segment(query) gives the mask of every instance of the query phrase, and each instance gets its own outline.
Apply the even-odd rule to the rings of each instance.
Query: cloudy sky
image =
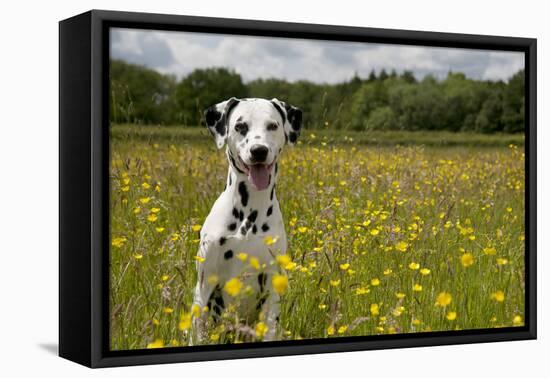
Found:
[[[478,79],[505,80],[524,66],[524,53],[492,51],[379,44],[239,36],[199,33],[154,31],[116,28],[111,30],[111,57],[146,66],[162,73],[175,74],[179,79],[197,68],[218,67],[229,67],[239,73],[245,81],[261,78],[281,78],[290,81],[307,80],[319,83],[335,83],[350,79],[355,73],[365,78],[372,69],[378,71],[384,68],[389,72],[392,68],[399,72],[410,69],[419,79],[429,74],[442,78],[450,71],[465,73],[470,78]]]

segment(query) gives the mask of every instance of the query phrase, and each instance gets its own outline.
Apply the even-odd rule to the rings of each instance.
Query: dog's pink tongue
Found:
[[[249,166],[249,180],[256,190],[264,190],[268,187],[269,183],[269,171],[267,165],[261,164],[257,164]]]

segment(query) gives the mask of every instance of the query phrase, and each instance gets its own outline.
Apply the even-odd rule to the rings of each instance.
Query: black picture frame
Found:
[[[59,356],[90,367],[101,367],[289,355],[488,342],[536,339],[536,169],[536,39],[524,38],[382,29],[199,17],[93,10],[59,22],[59,186],[60,221],[59,228]],[[521,327],[440,332],[255,343],[141,350],[110,351],[108,345],[108,286],[109,220],[108,208],[109,182],[108,178],[109,154],[108,116],[109,76],[109,27],[115,27],[314,39],[513,51],[525,52],[525,115],[526,119],[525,158],[526,179],[525,202],[526,237],[525,242],[525,325]]]

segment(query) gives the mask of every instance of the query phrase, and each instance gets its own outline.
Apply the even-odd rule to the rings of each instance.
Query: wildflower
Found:
[[[137,253],[132,256],[137,260],[139,260],[143,258],[143,255],[139,253]]]
[[[518,326],[523,325],[523,321],[521,316],[517,315],[515,317],[514,315],[513,322],[512,320],[514,326]]]
[[[318,308],[321,310],[322,310],[326,309],[327,305],[323,303],[319,304]]]
[[[161,233],[165,231],[165,228],[163,227],[157,227],[156,230],[158,233]]]
[[[372,229],[370,232],[371,235],[374,236],[378,235],[381,232],[377,229]]]
[[[498,265],[501,266],[508,264],[508,260],[505,258],[497,258],[497,260],[496,260]]]
[[[162,281],[167,281],[169,279],[169,275],[163,275],[161,278]]]
[[[142,186],[142,188],[146,190],[150,188],[150,184],[146,182],[143,182],[141,186]]]
[[[196,224],[192,226],[191,227],[191,228],[193,232],[197,232],[200,231],[202,226],[197,224]]]
[[[308,230],[308,228],[304,226],[300,227],[297,228],[298,232],[303,233],[307,232]]]
[[[384,276],[385,275],[390,275],[392,273],[392,269],[389,268],[383,271]]]
[[[196,318],[200,316],[200,306],[197,304],[193,304],[191,308],[191,312],[192,316],[196,317]]]
[[[371,281],[371,285],[374,286],[378,286],[380,284],[380,280],[377,278],[373,278]]]
[[[494,247],[487,247],[483,249],[484,254],[489,255],[495,255],[497,251],[496,250]]]
[[[192,314],[190,313],[185,313],[185,312],[181,315],[180,320],[180,321],[178,325],[179,330],[183,331],[188,329],[191,327],[192,321]]]
[[[171,236],[171,240],[173,241],[177,241],[180,237],[181,236],[177,233],[173,233]]]
[[[125,237],[117,237],[112,240],[112,246],[117,247],[115,248],[120,248],[124,245],[127,240],[127,238]]]
[[[156,339],[151,343],[147,344],[147,348],[150,349],[158,348],[162,348],[164,347],[164,343],[162,339]]]
[[[503,302],[505,298],[505,295],[503,291],[499,290],[491,294],[490,298],[498,302]]]
[[[339,327],[337,332],[339,333],[337,334],[341,334],[345,333],[348,327],[349,326],[344,325]]]
[[[226,282],[224,286],[224,290],[231,296],[234,297],[238,295],[241,290],[243,285],[241,281],[237,278],[235,277]]]
[[[124,192],[128,192],[130,188],[130,187],[126,185],[126,186],[121,187],[121,191]]]
[[[457,315],[458,314],[454,311],[451,311],[447,313],[446,318],[447,320],[452,321],[456,319]]]
[[[169,314],[173,313],[174,310],[173,309],[169,307],[165,307],[163,310],[164,313]]]
[[[421,285],[417,284],[414,284],[413,287],[413,291],[419,292],[423,290],[421,289],[423,289]]]
[[[340,285],[340,280],[330,280],[330,285],[334,287],[336,287]]]
[[[244,262],[246,261],[248,257],[247,253],[241,252],[237,254],[237,257],[240,261]]]
[[[395,247],[398,251],[405,252],[407,251],[409,244],[403,241],[399,241],[395,246]]]
[[[372,303],[370,306],[370,311],[373,316],[375,316],[379,315],[379,305],[376,303]]]
[[[194,257],[194,258],[197,262],[202,263],[205,261],[205,258],[201,256],[197,255],[195,256]]]
[[[420,272],[422,275],[426,275],[430,274],[431,270],[427,268],[422,268],[421,270],[420,268]]]
[[[412,324],[416,326],[420,325],[421,323],[421,321],[420,320],[415,318],[415,319],[412,320]]]
[[[266,236],[264,239],[264,243],[269,246],[275,244],[277,242],[278,238],[279,237]]]
[[[339,265],[340,269],[345,271],[345,270],[349,269],[350,265],[349,263],[343,263],[345,264],[341,264]]]
[[[395,294],[397,299],[403,299],[406,295],[403,293],[399,292]]]
[[[133,213],[136,214],[142,213],[141,212],[141,207],[137,206],[139,207],[135,207],[133,210]]]
[[[258,322],[256,325],[255,330],[256,337],[261,338],[267,333],[269,329],[267,325],[266,324],[262,322]]]
[[[259,260],[255,257],[251,257],[249,262],[251,267],[252,267],[257,270],[261,269],[260,268],[260,265]]]
[[[371,291],[369,289],[361,287],[357,287],[359,288],[356,288],[355,293],[357,295],[362,295],[367,294]]]
[[[149,197],[143,197],[145,198],[140,198],[139,200],[142,204],[146,204],[150,202],[151,198]]]
[[[273,288],[279,295],[283,295],[286,291],[288,286],[288,277],[285,275],[275,274],[272,279],[272,284]]]
[[[442,292],[438,294],[435,305],[437,306],[444,307],[448,306],[451,302],[452,301],[452,297],[450,293],[444,292]]]
[[[331,336],[334,335],[335,329],[334,331],[334,327],[335,326],[331,325],[327,328],[327,335]]]
[[[415,270],[416,270],[420,268],[420,264],[413,262],[411,262],[408,266],[410,269]]]
[[[151,208],[150,212],[154,214],[158,214],[156,213],[160,212],[160,208],[154,207],[152,208]]]
[[[151,222],[155,222],[158,218],[157,215],[152,213],[148,215],[147,220]]]
[[[468,267],[474,264],[474,256],[470,253],[469,252],[464,254],[461,257],[461,262],[464,267]]]

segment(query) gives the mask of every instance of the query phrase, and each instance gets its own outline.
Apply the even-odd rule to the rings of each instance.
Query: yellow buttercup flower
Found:
[[[406,252],[409,246],[409,244],[403,241],[399,241],[395,246],[395,247],[397,250],[402,252]]]
[[[494,247],[487,247],[483,249],[484,254],[489,255],[495,255],[497,251],[496,250]]]
[[[370,306],[370,313],[374,316],[380,315],[379,314],[379,305],[376,303],[372,303]]]
[[[151,222],[153,222],[157,221],[158,218],[156,214],[152,213],[148,215],[147,220]]]
[[[203,226],[196,224],[192,226],[191,227],[192,231],[196,232],[201,230],[201,227]]]
[[[418,270],[420,268],[420,264],[413,262],[412,261],[409,265],[409,268],[413,270]]]
[[[339,266],[341,270],[345,270],[349,269],[350,265],[349,263],[343,263],[345,264],[340,264]]]
[[[147,344],[147,348],[149,349],[162,348],[164,347],[164,343],[162,339],[156,339],[151,343]]]
[[[503,302],[505,299],[505,295],[503,291],[499,290],[491,294],[491,299],[492,299],[498,302]]]
[[[264,243],[269,246],[275,244],[277,242],[278,238],[278,237],[277,237],[268,236],[264,237]]]
[[[249,264],[250,262],[250,266],[257,270],[261,269],[260,268],[260,264],[259,260],[255,257],[250,257]]]
[[[178,325],[179,330],[183,331],[188,329],[191,327],[192,323],[192,314],[190,313],[186,313],[184,312],[181,316],[180,321]]]
[[[120,248],[126,243],[127,239],[126,237],[117,237],[112,240],[112,246],[117,247],[115,248]]]
[[[450,293],[446,292],[442,292],[438,294],[435,305],[437,306],[444,307],[448,306],[451,302],[452,301],[452,297]]]
[[[330,280],[330,285],[334,287],[336,287],[340,285],[340,280]]]
[[[140,198],[139,200],[142,204],[146,204],[150,202],[151,198],[149,197],[143,197],[145,198]]]
[[[224,286],[224,290],[231,296],[234,297],[238,295],[241,290],[243,286],[243,284],[239,279],[235,277],[226,282]]]
[[[426,275],[430,274],[431,270],[427,268],[422,268],[421,270],[420,268],[420,272],[422,275]]]
[[[275,274],[272,279],[272,284],[273,288],[279,295],[283,295],[286,291],[288,286],[288,279],[287,275]]]
[[[373,286],[377,286],[380,285],[380,280],[377,278],[373,278],[371,281],[371,285]]]
[[[423,288],[422,287],[420,284],[414,284],[413,287],[413,291],[419,292],[422,291]]]
[[[451,311],[447,313],[446,318],[447,320],[452,321],[456,319],[457,315],[458,314],[454,311]]]
[[[255,327],[255,331],[256,337],[261,338],[267,333],[269,329],[267,325],[266,324],[262,322],[258,322]]]
[[[331,336],[334,335],[335,331],[334,327],[335,326],[331,325],[327,328],[327,335]]]
[[[461,262],[464,267],[468,267],[474,264],[474,256],[470,253],[466,253],[461,256]]]

